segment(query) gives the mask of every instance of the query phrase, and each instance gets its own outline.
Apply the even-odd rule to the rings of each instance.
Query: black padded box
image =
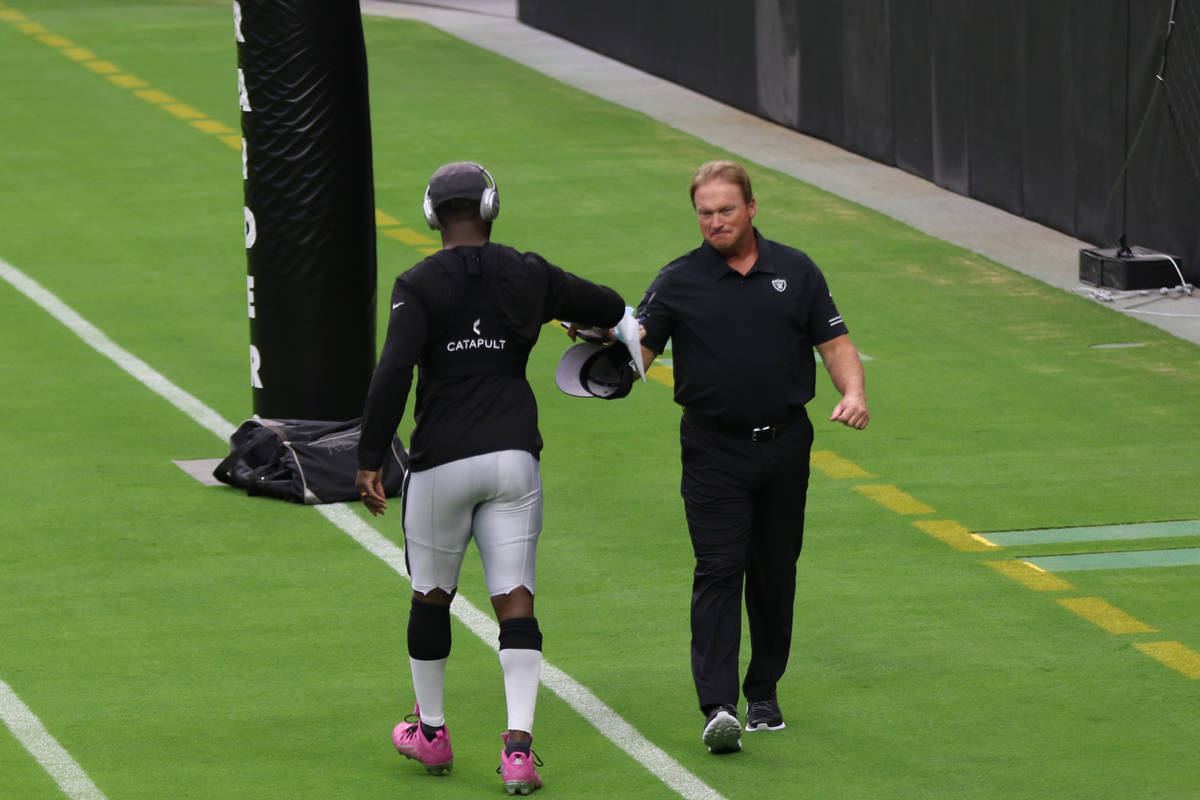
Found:
[[[1180,286],[1182,266],[1177,256],[1172,256],[1142,247],[1131,247],[1127,253],[1120,253],[1116,248],[1104,249],[1082,249],[1079,254],[1079,280],[1085,284],[1122,290],[1137,290]]]

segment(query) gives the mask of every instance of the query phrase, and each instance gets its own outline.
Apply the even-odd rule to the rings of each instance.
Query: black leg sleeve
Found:
[[[409,618],[407,633],[409,656],[415,659],[431,661],[446,658],[451,650],[450,604],[440,605],[429,603],[413,598]]]

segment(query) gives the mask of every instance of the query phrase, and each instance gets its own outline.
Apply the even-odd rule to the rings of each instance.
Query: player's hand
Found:
[[[566,330],[567,334],[572,341],[576,341],[580,339],[588,342],[603,343],[615,338],[611,331],[597,327],[580,326],[575,322],[561,321],[560,325]]]
[[[386,513],[387,500],[382,483],[382,472],[378,470],[365,470],[359,469],[356,475],[355,486],[364,504],[373,516]]]
[[[644,328],[640,325],[632,307],[626,305],[624,315],[613,332],[617,340],[625,345],[628,350],[637,375],[645,383],[645,374],[643,350],[640,343],[645,334]]]
[[[847,395],[836,405],[830,417],[830,421],[843,423],[849,427],[860,430],[864,429],[869,422],[870,416],[865,397],[854,395]]]
[[[630,306],[626,306],[624,315],[617,325],[610,333],[619,341],[628,345],[639,343],[644,332]]]

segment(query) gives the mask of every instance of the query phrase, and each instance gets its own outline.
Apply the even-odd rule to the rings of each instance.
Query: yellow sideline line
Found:
[[[1120,635],[1157,632],[1157,630],[1100,598],[1085,597],[1081,598],[1057,598],[1056,602],[1079,616],[1111,634]],[[1003,548],[953,520],[941,519],[913,520],[913,526],[956,550],[966,552],[985,552],[999,550]],[[985,565],[1035,591],[1057,592],[1077,590],[1073,584],[1029,562],[1014,559],[1010,561],[984,561]],[[1138,650],[1190,678],[1200,678],[1200,655],[1177,642],[1135,643]],[[855,490],[897,514],[906,515],[933,513],[935,509],[892,485],[855,485]],[[814,450],[811,455],[811,465],[833,479],[874,477],[864,469],[830,451]],[[670,384],[671,368],[661,367],[665,382]]]
[[[381,210],[376,208],[375,213],[376,226],[379,232],[404,244],[414,247],[423,254],[428,255],[440,249],[440,244],[428,236],[405,226],[398,220]]]
[[[1067,581],[1026,562],[1020,561],[988,561],[983,563],[987,566],[1035,591],[1053,591],[1076,590],[1075,586]]]
[[[953,520],[920,520],[912,523],[914,527],[947,544],[957,550],[966,552],[975,551],[986,551],[998,548],[997,546],[978,536],[959,523]]]
[[[66,47],[71,45],[70,41],[60,36],[54,34],[36,35],[36,37],[42,42],[52,47]]]
[[[629,756],[682,798],[726,799],[641,733],[585,686],[549,661],[543,661],[539,683],[554,693],[609,741],[626,751]],[[236,427],[197,398],[178,387],[151,366],[119,346],[38,283],[0,258],[0,278],[50,314],[83,342],[220,439],[227,440]],[[330,503],[311,507],[404,580],[408,580],[404,549],[382,534],[354,510],[349,503]],[[41,758],[45,747],[29,747],[27,734],[37,730],[30,710],[22,703],[18,712],[20,724],[12,725],[12,696],[3,698],[7,685],[0,679],[0,722],[5,722],[52,778],[66,770],[71,771],[68,797],[107,800],[103,794],[87,791],[82,775],[71,768],[70,754],[57,745],[48,758]],[[459,592],[450,613],[487,646],[497,650],[498,626],[492,618]]]
[[[213,136],[231,149],[241,152],[244,141],[239,132],[153,87],[140,77],[124,71],[112,62],[98,58],[93,52],[46,28],[17,9],[0,2],[0,21],[48,46],[113,84],[154,105],[201,132]],[[1058,599],[1060,604],[1112,633],[1150,632],[1154,630],[1098,598]],[[918,529],[959,551],[988,551],[998,546],[952,520],[921,520],[911,523]],[[1135,643],[1140,651],[1190,678],[1200,678],[1200,655],[1177,642]],[[1058,591],[1075,589],[1071,583],[1022,561],[982,563],[1036,591]],[[855,490],[898,515],[936,514],[936,510],[893,485],[855,485]],[[375,215],[378,232],[426,255],[437,251],[440,245],[430,237],[404,225],[400,221],[376,208]],[[813,451],[811,465],[833,479],[874,477],[871,473],[829,451]],[[652,365],[646,376],[668,386],[673,386],[673,370],[665,365]]]
[[[1085,598],[1058,598],[1058,603],[1076,614],[1110,633],[1118,635],[1136,633],[1156,632],[1158,631],[1099,598],[1087,597]]]
[[[1200,655],[1178,642],[1170,641],[1163,642],[1133,643],[1137,649],[1155,659],[1166,666],[1179,672],[1189,679],[1200,679]]]
[[[892,485],[884,484],[882,485],[863,485],[855,486],[854,490],[875,501],[886,508],[898,514],[909,515],[935,513],[935,509]]]
[[[856,464],[829,451],[823,450],[811,452],[810,461],[811,465],[821,471],[829,477],[834,479],[857,478],[870,478],[875,476]]]
[[[1059,604],[1104,630],[1117,635],[1158,632],[1153,628],[1100,598],[1058,598]],[[916,520],[911,525],[957,550],[967,552],[994,551],[1002,548],[981,535],[973,532],[955,520]],[[1028,562],[1014,561],[984,561],[985,565],[1035,591],[1059,592],[1077,590],[1073,584]],[[1200,678],[1200,655],[1177,642],[1135,643],[1140,651],[1189,678]],[[934,509],[893,485],[856,485],[854,489],[899,515],[934,513]],[[834,478],[867,476],[866,470],[827,451],[813,451],[812,465]]]
[[[199,131],[212,136],[231,149],[241,152],[244,139],[239,132],[199,110],[179,101],[168,93],[152,87],[150,83],[136,75],[126,72],[113,62],[101,59],[95,53],[60,35],[56,34],[18,10],[0,3],[0,21],[10,22],[15,29],[32,37],[94,73],[103,76],[117,87],[130,90],[133,95],[160,108]],[[427,256],[440,248],[440,244],[424,234],[402,225],[399,221],[376,208],[376,217],[380,233],[416,249]]]
[[[150,88],[150,84],[137,76],[127,72],[114,63],[100,58],[90,50],[80,46],[68,39],[51,31],[14,8],[5,6],[0,8],[0,20],[12,23],[15,29],[32,37],[94,73],[105,77],[117,87],[133,90],[135,96],[161,107],[167,112],[182,120],[193,121],[193,126],[202,132],[212,134],[223,134],[217,137],[232,149],[241,150],[241,139],[227,136],[232,130],[218,121],[209,119],[203,112],[177,102],[169,95],[159,90]]]

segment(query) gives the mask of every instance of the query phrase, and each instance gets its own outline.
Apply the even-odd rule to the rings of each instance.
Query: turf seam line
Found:
[[[686,800],[726,800],[722,796],[645,737],[588,689],[546,660],[543,664],[541,682],[620,749],[628,754],[666,785]],[[35,281],[0,258],[0,276],[61,322],[84,341],[208,430],[227,442],[236,427],[198,399],[176,386],[144,362],[118,346],[102,332]],[[403,577],[407,577],[403,550],[354,513],[347,505],[339,503],[313,506],[328,520]],[[498,650],[498,626],[459,592],[451,612],[494,650]]]

